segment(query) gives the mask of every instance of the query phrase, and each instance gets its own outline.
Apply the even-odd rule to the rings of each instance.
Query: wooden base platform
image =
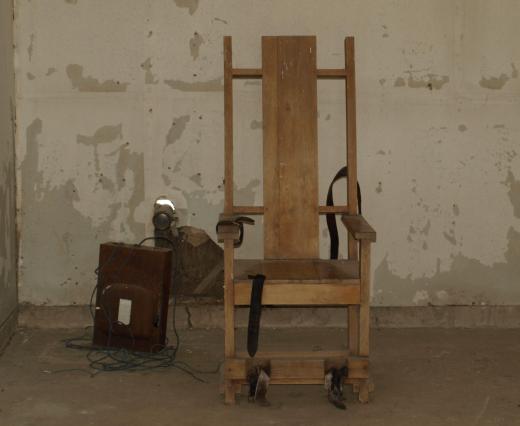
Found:
[[[339,368],[348,366],[348,375],[345,379],[345,384],[352,384],[358,393],[361,402],[368,402],[369,380],[368,357],[359,357],[349,355],[348,351],[314,351],[304,352],[300,351],[292,353],[284,352],[259,352],[254,358],[250,358],[247,353],[237,353],[236,357],[226,359],[224,366],[224,378],[226,383],[232,384],[234,389],[233,393],[239,393],[240,386],[247,384],[247,374],[255,366],[269,366],[270,372],[270,385],[304,384],[323,385],[326,372],[332,367]],[[230,398],[226,403],[234,403],[234,398]]]

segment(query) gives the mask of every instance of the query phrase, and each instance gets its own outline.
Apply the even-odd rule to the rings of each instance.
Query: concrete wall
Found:
[[[5,0],[0,3],[0,350],[10,336],[16,323],[17,300],[16,267],[16,213],[15,202],[16,198],[14,140],[15,130],[15,92],[13,40],[13,10],[11,1]]]
[[[25,303],[58,305],[87,303],[91,291],[99,243],[108,240],[136,241],[151,233],[150,216],[153,200],[162,193],[172,197],[180,209],[181,223],[204,228],[213,236],[214,224],[223,204],[223,129],[222,36],[232,34],[236,66],[260,67],[260,35],[317,34],[319,67],[342,67],[344,35],[355,35],[357,43],[359,178],[362,186],[365,217],[378,229],[378,241],[373,250],[374,304],[396,306],[436,304],[520,304],[520,159],[518,155],[520,136],[520,49],[519,2],[466,0],[331,1],[175,0],[16,0],[17,99],[20,128],[17,146],[20,214],[20,299]],[[237,145],[236,194],[240,202],[262,204],[260,84],[251,80],[236,83],[235,137]],[[324,199],[326,186],[344,159],[344,94],[341,82],[319,82],[320,188]],[[248,230],[241,256],[259,255],[262,251],[262,229],[260,225]],[[323,220],[321,253],[326,256],[328,244]]]

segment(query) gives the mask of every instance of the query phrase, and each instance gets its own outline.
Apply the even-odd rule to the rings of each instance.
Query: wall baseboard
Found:
[[[488,328],[520,328],[520,306],[424,306],[419,307],[372,307],[371,312],[372,327],[379,328]],[[307,308],[264,308],[262,315],[262,326],[273,328],[298,327],[344,327],[346,323],[345,308]],[[29,328],[81,328],[93,325],[88,306],[47,306],[21,305],[19,311],[18,326]],[[223,305],[215,303],[204,304],[188,301],[176,305],[176,324],[178,329],[197,328],[223,328],[224,318]],[[247,326],[248,308],[238,308],[236,318],[237,327]],[[170,305],[168,327],[172,328],[172,308]]]
[[[16,329],[17,325],[18,308],[15,308],[0,325],[0,355],[8,344]]]

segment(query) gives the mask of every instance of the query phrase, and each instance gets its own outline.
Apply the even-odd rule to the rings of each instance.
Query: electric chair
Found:
[[[233,404],[242,385],[251,384],[251,373],[259,370],[267,372],[269,384],[323,384],[332,373],[343,383],[352,385],[361,402],[366,403],[373,388],[369,372],[370,289],[370,246],[376,239],[375,231],[360,214],[356,160],[356,114],[354,37],[345,38],[345,67],[338,69],[317,69],[315,36],[262,36],[262,69],[234,68],[232,64],[232,39],[228,35],[224,40],[225,203],[217,228],[218,240],[224,244],[225,350],[223,384],[226,403]],[[280,306],[344,306],[348,329],[346,337],[348,350],[336,351],[256,352],[261,305]],[[263,111],[263,192],[264,206],[236,206],[233,201],[233,79],[261,79]],[[317,79],[344,79],[346,100],[346,148],[347,205],[320,205],[318,191],[317,106]],[[348,259],[337,259],[337,245],[330,259],[319,259],[319,215],[324,215],[335,224],[335,215],[341,215],[341,221],[348,231]],[[254,222],[246,215],[264,215],[264,258],[252,260],[234,259],[234,250],[243,240],[243,224]],[[237,351],[235,343],[235,310],[236,306],[250,306],[250,319],[248,333],[248,353]]]

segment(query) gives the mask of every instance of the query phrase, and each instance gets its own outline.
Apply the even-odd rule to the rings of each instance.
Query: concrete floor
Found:
[[[322,386],[273,386],[269,391],[270,408],[249,404],[243,397],[235,407],[225,406],[218,392],[219,374],[205,375],[207,384],[197,382],[176,369],[144,373],[103,373],[93,377],[81,371],[55,372],[59,370],[87,367],[84,353],[64,348],[61,339],[81,334],[81,330],[60,331],[20,329],[0,359],[0,426],[119,425],[336,425],[470,425],[520,425],[520,330],[480,329],[469,330],[411,329],[392,329],[374,330],[372,337],[372,373],[376,389],[370,405],[359,405],[351,391],[347,393],[348,411],[340,411],[327,403]],[[221,331],[191,330],[182,332],[181,358],[200,368],[213,368],[223,357]],[[260,345],[266,350],[268,339],[274,342],[270,349],[283,342],[295,348],[318,348],[337,341],[342,331],[337,329],[265,330]]]

